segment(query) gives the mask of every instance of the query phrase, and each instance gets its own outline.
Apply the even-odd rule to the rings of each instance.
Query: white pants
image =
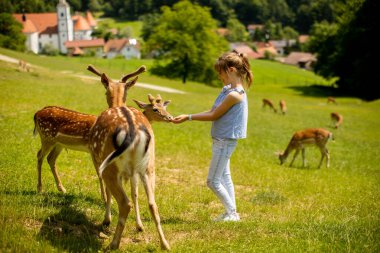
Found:
[[[207,185],[217,196],[221,201],[225,208],[227,213],[236,212],[236,205],[234,187],[231,176],[230,171],[230,158],[237,145],[237,139],[217,139],[213,138],[212,153],[212,158],[207,179]]]

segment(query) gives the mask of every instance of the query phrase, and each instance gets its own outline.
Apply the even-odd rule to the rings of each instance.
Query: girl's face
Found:
[[[219,79],[225,84],[229,83],[228,82],[229,77],[226,72],[226,71],[223,70],[219,72]]]

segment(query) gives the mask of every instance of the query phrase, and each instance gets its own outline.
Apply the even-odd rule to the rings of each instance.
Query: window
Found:
[[[64,17],[64,13],[62,11],[60,15],[62,17]]]

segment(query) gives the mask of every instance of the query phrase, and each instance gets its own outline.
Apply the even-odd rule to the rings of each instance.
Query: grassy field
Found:
[[[231,162],[233,180],[235,184],[238,210],[242,219],[239,223],[215,223],[210,220],[220,214],[224,208],[205,184],[211,154],[210,123],[190,121],[180,125],[157,123],[153,125],[156,138],[156,173],[157,177],[156,200],[160,211],[164,232],[174,252],[380,252],[380,202],[379,198],[380,180],[380,101],[365,102],[355,98],[337,96],[338,105],[326,104],[326,97],[335,94],[328,89],[318,88],[312,84],[328,85],[325,81],[310,72],[272,62],[256,61],[251,63],[255,76],[255,84],[249,91],[249,123],[248,138],[239,142]],[[98,180],[89,154],[74,151],[62,152],[57,163],[66,194],[57,191],[52,174],[46,162],[43,166],[43,193],[37,194],[36,154],[40,146],[39,137],[33,137],[33,114],[46,105],[58,105],[88,113],[98,114],[106,108],[103,86],[97,81],[78,78],[72,74],[94,75],[85,71],[87,64],[92,64],[116,79],[144,64],[149,68],[152,62],[145,60],[124,61],[89,58],[45,57],[22,54],[0,48],[0,54],[25,59],[33,65],[32,72],[21,72],[15,64],[0,62],[0,252],[100,252],[110,243],[117,218],[117,204],[113,203],[113,219],[110,230],[103,231],[100,226],[103,219],[104,209],[99,192]],[[204,111],[211,107],[219,89],[192,82],[182,85],[179,80],[167,80],[145,73],[139,81],[182,90],[187,94],[160,92],[136,86],[129,91],[127,104],[133,106],[132,98],[147,102],[147,93],[160,94],[163,98],[173,100],[167,109],[174,115]],[[331,155],[331,168],[316,169],[321,155],[317,149],[307,150],[308,167],[302,168],[300,159],[295,162],[294,167],[281,166],[274,152],[284,150],[294,131],[308,127],[323,127],[335,133],[335,141],[328,144]],[[136,232],[134,225],[134,212],[130,213],[119,252],[160,252],[158,236],[148,210],[145,195],[140,186],[140,203],[145,232]],[[263,97],[271,99],[277,104],[280,99],[286,99],[289,113],[284,116],[260,108]],[[344,115],[344,122],[339,130],[332,129],[329,116],[333,110]],[[129,195],[129,184],[125,186]]]

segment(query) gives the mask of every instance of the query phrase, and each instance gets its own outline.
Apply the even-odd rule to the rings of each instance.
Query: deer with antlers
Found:
[[[56,166],[56,161],[61,152],[65,148],[86,152],[90,152],[88,146],[89,136],[90,130],[97,118],[95,115],[86,114],[56,106],[48,106],[35,113],[34,118],[35,127],[34,130],[34,135],[39,135],[41,140],[41,149],[37,152],[38,163],[37,161],[38,180],[37,191],[42,192],[41,169],[44,158],[46,157],[56,182],[57,187],[59,191],[66,192],[61,182]],[[126,75],[118,82],[113,82],[103,74],[101,73],[92,66],[88,66],[88,70],[101,77],[101,81],[106,89],[106,97],[109,108],[125,105],[127,90],[133,86],[137,82],[138,75],[146,71],[145,65],[141,67],[133,73]],[[103,183],[100,177],[99,178],[102,198],[105,202],[106,198]],[[130,81],[127,80],[132,77],[136,77]]]
[[[333,138],[332,133],[322,128],[312,128],[310,129],[306,129],[298,131],[293,135],[286,149],[283,153],[279,153],[280,164],[284,163],[291,152],[295,149],[295,153],[290,165],[291,166],[301,150],[302,152],[303,166],[305,167],[306,163],[305,156],[305,150],[306,146],[316,146],[319,148],[322,155],[318,168],[320,168],[322,164],[324,158],[326,157],[326,166],[328,169],[329,165],[330,157],[328,149],[325,147],[328,141]]]
[[[279,104],[280,108],[281,111],[283,115],[285,115],[287,111],[287,108],[285,100],[280,100]]]
[[[155,141],[152,127],[145,114],[134,108],[122,106],[122,107],[111,108],[103,112],[97,119],[91,130],[89,145],[92,158],[94,164],[105,183],[106,187],[107,200],[105,217],[103,223],[105,225],[109,225],[111,221],[111,214],[110,209],[112,196],[116,199],[119,211],[119,218],[114,236],[109,248],[114,249],[118,248],[128,215],[132,206],[123,188],[123,180],[127,181],[131,178],[132,196],[136,208],[138,208],[137,199],[137,181],[139,177],[142,182],[149,202],[149,209],[153,218],[160,238],[161,246],[164,249],[170,249],[169,244],[165,238],[161,225],[160,218],[155,200],[154,192],[155,184],[155,171],[154,167],[155,157]],[[152,106],[168,104],[162,102],[162,97],[155,98],[149,97]],[[169,114],[165,117],[159,116],[160,121],[165,121],[170,122],[173,118]]]
[[[332,112],[330,115],[330,116],[332,123],[337,130],[342,123],[343,121],[343,116],[340,114],[336,112]]]
[[[274,106],[273,102],[271,100],[267,99],[264,98],[262,101],[263,102],[262,107],[263,108],[268,107],[274,111],[276,114],[277,112],[277,110]]]

